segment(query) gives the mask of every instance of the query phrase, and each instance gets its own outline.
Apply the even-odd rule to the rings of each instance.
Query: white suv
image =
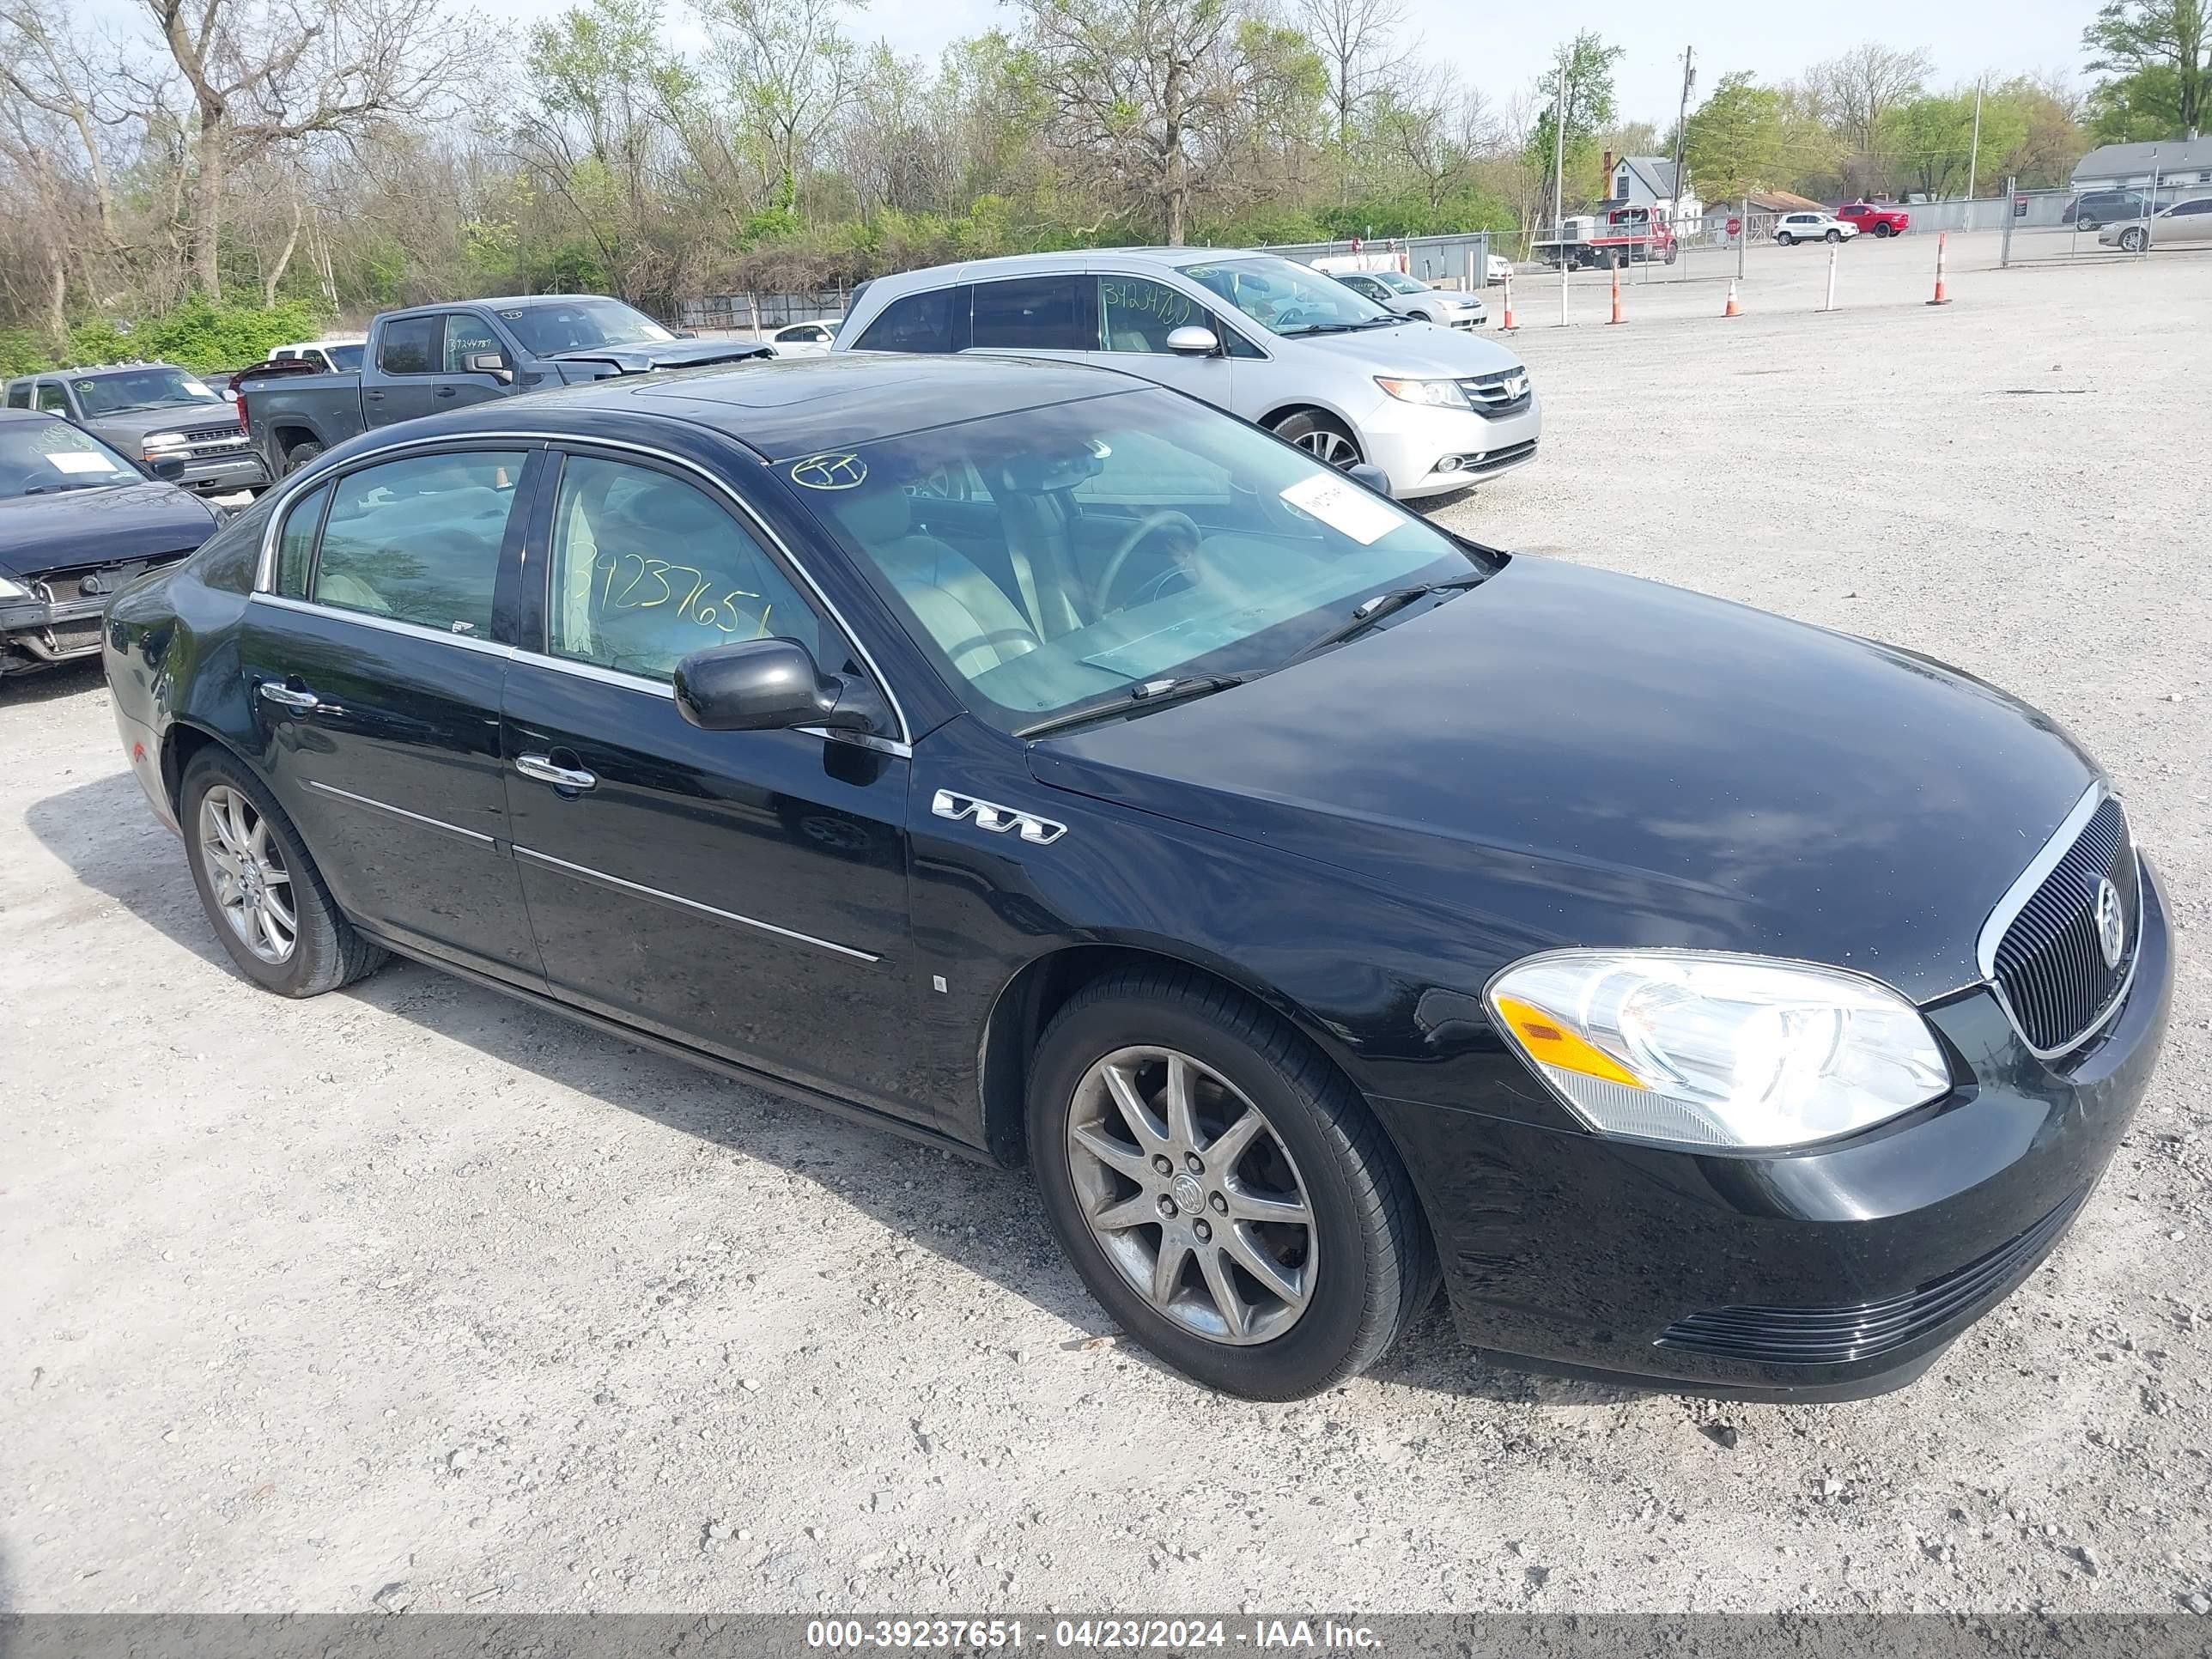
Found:
[[[1785,247],[1799,241],[1822,240],[1838,244],[1857,235],[1857,227],[1824,212],[1803,211],[1784,215],[1775,222],[1774,240]]]
[[[878,278],[856,291],[831,351],[992,352],[1071,360],[1116,368],[1185,392],[1265,427],[1339,467],[1369,463],[1387,473],[1393,495],[1409,499],[1466,489],[1534,459],[1541,417],[1525,365],[1503,344],[1462,331],[1428,326],[1390,313],[1328,276],[1268,254],[1183,248],[1085,250],[982,260]]]

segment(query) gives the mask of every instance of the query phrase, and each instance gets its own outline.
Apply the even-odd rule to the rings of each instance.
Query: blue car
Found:
[[[221,520],[218,512],[184,489],[153,475],[78,426],[48,412],[0,410],[0,676],[9,676],[98,653],[102,613],[109,597],[144,570],[184,558],[205,541]]]

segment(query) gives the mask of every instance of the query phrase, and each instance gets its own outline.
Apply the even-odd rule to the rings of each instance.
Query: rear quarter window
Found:
[[[187,566],[202,586],[217,591],[241,595],[252,592],[258,565],[262,538],[275,505],[270,495],[264,495],[258,502],[217,529],[190,560]]]
[[[948,353],[955,349],[952,335],[954,289],[941,289],[903,295],[891,301],[854,343],[857,349],[925,353]]]

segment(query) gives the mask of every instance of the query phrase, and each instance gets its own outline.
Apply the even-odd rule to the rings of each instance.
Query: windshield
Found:
[[[364,361],[365,345],[356,343],[328,346],[323,349],[334,370],[343,372],[361,370]]]
[[[1309,268],[1274,256],[1255,256],[1182,267],[1182,275],[1197,282],[1275,334],[1291,336],[1395,325],[1404,321],[1345,285]]]
[[[24,422],[0,421],[0,499],[144,482],[143,476],[116,452],[79,428],[64,421]]]
[[[1376,279],[1395,292],[1404,295],[1428,292],[1427,285],[1401,273],[1391,271],[1381,271],[1373,273]]]
[[[1490,568],[1422,519],[1257,429],[1169,392],[1149,389],[993,416],[778,465],[800,496],[901,612],[913,635],[978,715],[1010,732],[1090,703],[1120,704],[1139,684],[1164,678],[1270,670],[1345,621],[1361,601],[1393,588],[1468,578]]]
[[[187,372],[164,365],[73,379],[70,383],[86,419],[95,419],[122,413],[177,406],[226,405],[221,395]]]
[[[532,356],[544,357],[589,349],[669,341],[677,337],[668,330],[626,304],[610,299],[586,299],[502,309],[497,313]]]

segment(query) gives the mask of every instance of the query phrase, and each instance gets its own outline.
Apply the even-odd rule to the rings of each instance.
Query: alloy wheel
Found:
[[[1094,1239],[1122,1276],[1164,1316],[1199,1336],[1229,1346],[1247,1346],[1278,1339],[1301,1318],[1313,1296],[1318,1237],[1308,1191],[1281,1136],[1254,1103],[1220,1073],[1176,1049],[1144,1046],[1120,1048],[1091,1065],[1079,1084],[1067,1120],[1066,1154],[1078,1200]]]
[[[267,821],[244,793],[227,785],[216,785],[204,795],[199,815],[200,846],[216,901],[226,921],[257,958],[273,966],[289,962],[297,946],[298,922],[292,896],[291,875]]]
[[[1347,436],[1329,428],[1317,426],[1296,440],[1297,443],[1328,465],[1346,470],[1359,462],[1359,454],[1357,447]]]

